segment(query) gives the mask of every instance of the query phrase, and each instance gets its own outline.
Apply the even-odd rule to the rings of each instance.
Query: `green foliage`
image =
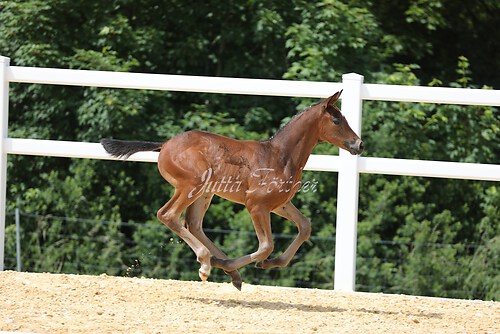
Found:
[[[375,17],[365,8],[349,5],[339,1],[326,0],[317,2],[300,1],[301,13],[300,22],[291,25],[286,32],[287,40],[288,58],[293,61],[283,77],[293,79],[323,81],[341,81],[340,75],[347,72],[370,73],[384,56],[385,45],[382,41],[382,33],[378,28]]]
[[[418,0],[412,2],[409,7],[405,12],[406,16],[406,21],[409,23],[417,23],[425,26],[427,30],[436,30],[437,28],[446,24],[445,20],[442,16],[441,12],[443,5],[441,1],[431,0]]]
[[[498,298],[498,281],[490,270],[496,270],[498,253],[494,239],[497,234],[490,232],[486,238],[472,237],[478,235],[476,226],[482,221],[487,221],[482,226],[497,231],[500,218],[497,204],[492,207],[488,204],[496,200],[497,186],[484,182],[397,177],[387,177],[367,175],[361,178],[358,266],[358,284],[361,289],[400,292],[423,295],[437,295],[447,297],[486,298]],[[493,163],[498,163],[499,134],[498,129],[498,109],[490,107],[446,105],[419,103],[371,102],[365,104],[364,138],[368,148],[368,155],[414,159]],[[416,66],[396,65],[396,72],[387,75],[387,80],[395,84],[417,84]],[[449,86],[462,87],[470,84],[468,59],[460,57],[457,73],[460,77]],[[460,289],[468,284],[475,286],[466,292]],[[481,208],[488,207],[488,218]],[[488,260],[482,255],[488,252],[491,256]],[[478,274],[478,265],[482,271]]]
[[[422,67],[421,76],[426,83],[436,77],[446,82],[454,80],[456,59],[461,56],[470,59],[476,76],[480,77],[479,83],[498,88],[500,84],[500,78],[496,72],[500,65],[500,58],[495,56],[500,52],[500,44],[497,39],[488,37],[500,23],[500,2],[493,0],[466,0],[462,1],[448,0],[411,0],[407,1],[391,0],[384,1],[371,1],[367,4],[379,23],[379,28],[384,31],[386,38],[392,42],[397,48],[387,61],[402,63],[416,63]]]
[[[479,88],[498,87],[499,42],[491,32],[498,28],[500,15],[498,0],[468,1],[436,0],[386,1],[206,1],[195,4],[174,0],[166,6],[154,1],[113,1],[28,0],[24,1],[0,1],[0,54],[11,57],[11,65],[101,70],[304,80],[339,81],[342,73],[359,72],[371,83]],[[9,156],[8,212],[19,206],[23,214],[22,234],[23,266],[26,270],[100,274],[103,270],[111,274],[198,280],[196,257],[180,239],[157,221],[153,213],[172,196],[172,188],[162,180],[153,164],[113,162],[19,156]],[[357,276],[357,290],[499,300],[498,259],[500,251],[500,193],[495,183],[485,182],[371,175],[360,176]],[[298,111],[316,102],[310,99],[299,99],[18,84],[11,84],[9,136],[14,137],[97,142],[102,136],[124,139],[164,140],[189,129],[201,129],[240,139],[267,139]],[[500,131],[498,107],[371,101],[363,103],[363,134],[368,156],[499,164]],[[298,193],[293,201],[313,223],[313,237],[302,247],[288,268],[261,271],[248,265],[240,270],[245,281],[250,283],[327,288],[333,287],[337,178],[335,173],[304,172],[304,180],[316,180],[317,190]],[[258,248],[249,214],[242,206],[215,198],[203,222],[208,234],[229,256],[241,256]],[[284,250],[296,234],[296,226],[273,216],[277,255]],[[14,268],[14,218],[9,214],[7,230],[7,268]],[[338,148],[323,144],[314,149],[316,154],[337,154]],[[212,279],[220,282],[229,279],[221,270],[213,270]]]

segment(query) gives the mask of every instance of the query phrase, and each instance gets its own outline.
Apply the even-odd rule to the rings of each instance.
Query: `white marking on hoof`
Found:
[[[204,282],[206,282],[209,276],[210,276],[211,266],[206,264],[202,264],[200,269],[199,270],[199,275],[200,279]]]
[[[199,276],[203,283],[205,283],[207,280],[209,276],[204,274],[204,273],[201,272],[201,268],[199,271]]]

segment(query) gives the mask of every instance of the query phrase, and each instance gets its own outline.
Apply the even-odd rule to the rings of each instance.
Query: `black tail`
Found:
[[[126,141],[111,139],[101,139],[100,143],[101,143],[106,151],[111,155],[115,157],[122,158],[126,159],[135,153],[143,151],[160,151],[163,144],[158,142],[134,141]]]

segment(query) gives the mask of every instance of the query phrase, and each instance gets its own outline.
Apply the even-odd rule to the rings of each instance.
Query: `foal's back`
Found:
[[[195,130],[177,135],[163,144],[158,161],[158,168],[163,177],[175,187],[181,186],[181,182],[185,184],[200,185],[209,170],[213,180],[230,177],[241,179],[246,179],[254,166],[267,165],[272,154],[272,149],[269,141],[258,141],[238,140],[207,132]]]

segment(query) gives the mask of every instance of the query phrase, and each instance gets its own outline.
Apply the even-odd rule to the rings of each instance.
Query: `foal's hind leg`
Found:
[[[311,229],[311,224],[308,218],[306,218],[290,201],[284,205],[274,210],[273,212],[295,223],[298,229],[298,234],[296,238],[284,252],[278,257],[271,259],[266,259],[260,262],[256,263],[255,267],[262,268],[283,267],[287,266],[301,245],[310,237]]]
[[[214,256],[221,259],[228,259],[227,255],[223,253],[220,249],[216,247],[212,241],[208,238],[202,229],[202,224],[203,218],[210,204],[213,194],[208,194],[200,197],[186,209],[184,218],[185,224],[189,230],[211,253]],[[227,274],[231,276],[232,284],[239,290],[241,290],[242,280],[240,275],[237,270],[226,272]]]
[[[157,213],[158,219],[168,227],[186,242],[196,254],[197,260],[201,265],[199,271],[199,275],[202,280],[206,281],[210,274],[211,266],[210,260],[211,254],[207,247],[192,234],[180,221],[180,217],[183,211],[197,199],[195,198],[189,198],[187,193],[176,189],[174,195]]]

